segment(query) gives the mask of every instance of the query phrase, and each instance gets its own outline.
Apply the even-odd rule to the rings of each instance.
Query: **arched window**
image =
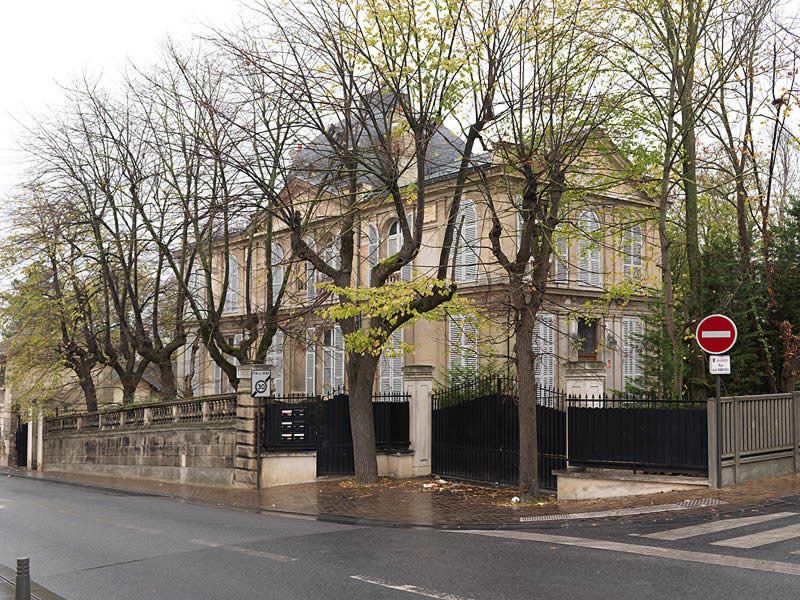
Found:
[[[460,234],[456,240],[457,246],[457,251],[455,267],[455,280],[460,283],[477,281],[479,253],[477,225],[477,215],[475,206],[470,200],[464,200],[459,208],[455,228],[455,232]]]
[[[643,238],[641,226],[636,224],[624,229],[622,246],[623,258],[623,275],[626,280],[630,280],[639,279],[642,274],[642,256]]]
[[[600,246],[597,237],[601,227],[599,219],[594,211],[586,211],[580,216],[579,225],[582,233],[579,243],[579,280],[582,284],[594,287],[602,287],[602,271]]]
[[[237,312],[239,308],[240,286],[239,282],[240,276],[240,270],[239,263],[235,256],[230,255],[228,261],[228,285],[225,298],[224,312]]]
[[[395,220],[390,224],[388,231],[386,257],[391,257],[399,252],[403,243],[403,236],[399,221]],[[400,277],[402,281],[410,281],[411,277],[412,263],[410,262],[402,267],[400,271]],[[408,221],[410,226],[412,221],[410,218]]]
[[[272,300],[273,304],[276,302],[284,281],[285,273],[285,267],[284,263],[285,255],[284,251],[280,245],[276,244],[272,244],[271,249],[271,263],[272,285]]]

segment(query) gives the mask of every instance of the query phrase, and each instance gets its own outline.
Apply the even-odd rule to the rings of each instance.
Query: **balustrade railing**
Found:
[[[236,416],[236,395],[202,397],[163,403],[146,404],[89,413],[81,413],[50,417],[46,419],[46,429],[48,433],[121,430],[171,424],[214,423],[233,421]]]

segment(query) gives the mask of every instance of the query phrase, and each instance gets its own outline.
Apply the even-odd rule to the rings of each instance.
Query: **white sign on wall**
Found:
[[[709,366],[710,374],[715,375],[727,375],[731,373],[731,364],[729,355],[709,355]]]
[[[255,398],[265,398],[271,396],[271,374],[269,369],[263,368],[253,367],[251,371],[251,396]]]

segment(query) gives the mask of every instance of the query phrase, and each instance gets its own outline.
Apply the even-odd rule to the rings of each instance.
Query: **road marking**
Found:
[[[771,514],[721,520],[704,523],[699,525],[683,527],[655,533],[638,536],[640,537],[669,541],[673,541],[728,530],[796,515],[798,513],[788,512],[780,512]]]
[[[727,331],[712,330],[708,331],[701,331],[700,336],[703,338],[726,339],[732,337],[732,331]]]
[[[191,539],[190,542],[195,544],[213,548],[219,548],[259,558],[264,558],[280,562],[292,562],[297,560],[297,558],[287,556],[273,553],[250,549],[240,547],[202,540],[203,539]]]
[[[404,584],[394,584],[384,580],[360,575],[351,575],[350,578],[356,580],[385,588],[397,590],[439,600],[470,600],[469,598],[444,592],[439,592],[412,585]]]
[[[466,530],[451,532],[513,539],[612,551],[638,555],[744,569],[800,576],[800,564],[761,560],[739,557],[650,546],[592,539],[514,531],[494,531]]]
[[[800,523],[788,526],[769,530],[762,532],[715,542],[712,545],[740,548],[748,549],[778,542],[800,537]]]

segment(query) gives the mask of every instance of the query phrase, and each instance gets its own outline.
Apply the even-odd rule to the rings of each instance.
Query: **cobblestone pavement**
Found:
[[[704,489],[589,501],[557,501],[551,496],[543,497],[540,502],[529,504],[513,504],[514,488],[490,487],[440,480],[434,477],[399,480],[383,479],[374,485],[358,485],[348,479],[328,479],[306,484],[283,486],[259,490],[246,490],[188,485],[135,479],[53,472],[45,473],[5,470],[7,476],[18,475],[82,485],[103,487],[147,494],[156,494],[211,505],[291,513],[328,519],[360,521],[399,526],[468,527],[519,527],[543,519],[549,520],[579,513],[583,519],[595,512],[600,516],[613,516],[616,510],[630,516],[636,509],[681,503],[683,511],[725,512],[751,506],[766,506],[800,494],[800,475],[790,475],[765,479],[719,490]]]

